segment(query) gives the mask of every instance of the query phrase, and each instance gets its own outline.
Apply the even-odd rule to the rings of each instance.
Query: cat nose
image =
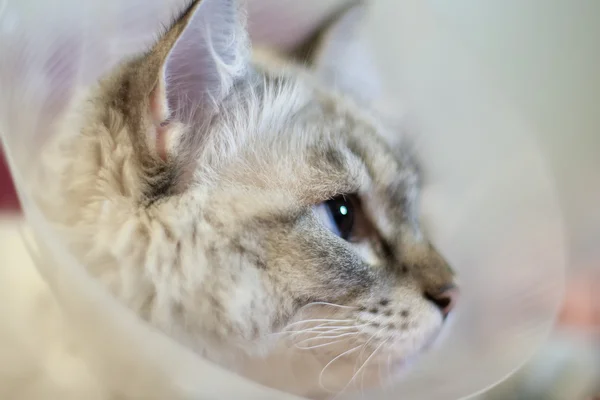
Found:
[[[432,302],[440,311],[445,319],[456,305],[459,295],[459,290],[457,286],[453,284],[450,284],[434,290],[430,290],[426,291],[424,295],[426,299]]]

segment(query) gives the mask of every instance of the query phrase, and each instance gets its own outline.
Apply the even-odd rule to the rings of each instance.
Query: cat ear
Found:
[[[372,101],[378,99],[382,94],[382,86],[380,80],[380,75],[370,51],[364,32],[365,21],[367,13],[367,6],[362,2],[358,2],[340,13],[322,32],[312,55],[312,63],[318,77],[324,82],[363,101]]]
[[[206,117],[207,113],[215,111],[218,105],[231,89],[234,83],[245,76],[249,63],[249,49],[247,36],[238,1],[234,0],[194,0],[151,50],[147,64],[158,67],[155,83],[150,95],[150,110],[152,118],[158,126],[163,126],[169,121],[192,123],[194,119]]]

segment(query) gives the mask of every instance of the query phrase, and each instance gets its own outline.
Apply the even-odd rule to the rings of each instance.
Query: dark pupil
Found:
[[[351,202],[342,196],[340,196],[330,200],[326,203],[333,219],[339,231],[339,236],[347,241],[350,237],[352,232],[354,221],[354,210]]]

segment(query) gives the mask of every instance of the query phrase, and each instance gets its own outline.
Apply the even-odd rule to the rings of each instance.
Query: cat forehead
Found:
[[[386,127],[366,108],[361,109],[355,102],[341,94],[327,90],[309,78],[279,76],[262,87],[263,91],[271,93],[265,96],[271,102],[255,107],[260,115],[248,119],[258,124],[253,127],[245,121],[240,121],[240,125],[255,132],[244,145],[239,163],[245,167],[249,164],[254,168],[243,168],[246,180],[254,182],[259,181],[262,186],[281,186],[287,182],[287,186],[301,189],[307,202],[315,202],[342,193],[357,193],[377,190],[381,197],[389,197],[389,201],[406,201],[403,194],[419,184],[419,174],[416,163],[409,153],[392,148],[383,138]]]

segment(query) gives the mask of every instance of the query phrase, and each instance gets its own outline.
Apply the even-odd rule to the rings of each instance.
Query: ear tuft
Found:
[[[250,52],[248,36],[245,27],[245,17],[238,0],[197,0],[191,2],[165,31],[141,62],[137,76],[146,98],[147,110],[153,126],[146,139],[152,154],[165,162],[179,154],[173,154],[177,149],[177,143],[184,139],[186,143],[202,143],[201,138],[181,138],[180,135],[199,135],[203,133],[184,129],[181,126],[198,126],[210,119],[221,103],[231,90],[234,84],[246,76],[250,62]],[[187,149],[185,153],[191,153],[193,149]]]
[[[131,119],[134,148],[140,161],[142,178],[148,181],[147,198],[154,198],[179,190],[185,186],[195,167],[196,157],[205,141],[204,135],[208,134],[206,127],[236,84],[246,79],[250,65],[250,47],[245,25],[245,16],[239,0],[196,0],[191,2],[164,32],[146,54],[134,59],[124,67],[113,93],[115,103],[122,108],[126,117]]]
[[[190,4],[156,44],[151,51],[148,62],[159,67],[156,71],[156,84],[151,93],[150,106],[153,119],[157,122],[163,122],[167,119],[187,123],[195,122],[195,118],[207,117],[207,113],[213,112],[231,89],[235,82],[245,76],[249,63],[249,48],[244,16],[237,0],[197,0]]]

